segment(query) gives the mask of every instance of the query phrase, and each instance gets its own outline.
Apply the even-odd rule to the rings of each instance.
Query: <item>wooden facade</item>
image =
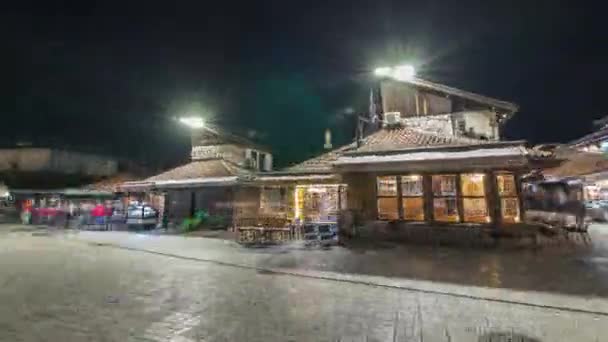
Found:
[[[467,223],[495,227],[503,227],[523,221],[520,181],[521,170],[496,170],[466,171],[462,170],[457,172],[423,172],[419,173],[403,172],[351,172],[343,175],[343,179],[348,189],[348,209],[359,214],[359,220],[366,222],[379,220],[384,221],[423,222],[441,225]],[[462,178],[470,175],[483,176],[483,196],[467,196],[463,191]],[[433,177],[453,176],[455,181],[453,196],[441,196],[433,192]],[[454,220],[436,217],[437,204],[434,200],[447,197],[455,202],[455,211],[458,217]],[[473,219],[466,215],[465,200],[480,199],[484,201],[487,219]],[[420,177],[421,190],[418,196],[408,196],[402,192],[402,180],[406,177]],[[378,180],[384,178],[395,179],[395,195],[389,196],[383,196],[379,193]],[[513,191],[506,193],[500,189],[497,181],[498,177],[512,177],[512,183]],[[420,210],[424,215],[414,215],[407,213],[408,209],[404,202],[414,199],[413,203],[420,203]],[[394,201],[394,206],[384,207],[380,204],[385,200]],[[393,216],[382,213],[383,210],[389,210],[394,207]]]

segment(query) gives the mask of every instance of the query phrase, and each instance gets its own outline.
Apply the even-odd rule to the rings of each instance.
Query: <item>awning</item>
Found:
[[[405,171],[409,167],[418,171],[423,170],[457,169],[495,167],[521,167],[527,165],[526,150],[523,146],[509,146],[511,147],[489,148],[481,148],[462,151],[418,151],[384,154],[346,155],[340,157],[334,164],[336,167],[353,171],[369,171],[373,168],[378,170],[392,168],[397,166]]]
[[[276,182],[309,181],[324,181],[337,180],[341,177],[335,174],[315,174],[311,175],[268,175],[260,176],[256,177],[256,181],[263,182]]]
[[[176,188],[189,187],[212,186],[226,186],[233,185],[237,184],[238,178],[237,176],[230,176],[226,177],[215,177],[195,178],[191,179],[171,180],[166,180],[153,182],[156,188]]]

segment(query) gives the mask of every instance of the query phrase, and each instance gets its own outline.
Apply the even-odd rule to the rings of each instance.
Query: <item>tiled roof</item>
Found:
[[[601,129],[584,136],[570,143],[570,144],[575,146],[596,143],[603,141],[607,139],[608,139],[608,128],[605,127]]]
[[[210,159],[206,160],[194,161],[167,171],[149,178],[144,181],[147,182],[151,182],[175,180],[197,179],[211,177],[226,177],[246,175],[250,173],[248,171],[238,167],[220,159]]]
[[[554,177],[558,178],[582,176],[605,171],[608,171],[608,158],[604,154],[594,153],[578,152],[578,153],[570,155],[568,159],[558,167],[543,170],[543,174],[549,177]]]
[[[342,154],[356,147],[357,146],[353,143],[346,145],[330,151],[310,159],[304,161],[300,163],[282,170],[289,173],[328,173],[332,172],[332,163],[336,161]]]
[[[136,178],[135,176],[127,174],[117,174],[117,175],[107,178],[101,180],[91,184],[86,185],[80,189],[82,190],[95,191],[99,191],[114,192],[119,191],[120,185],[126,182],[135,180]]]
[[[393,128],[384,128],[368,136],[362,140],[360,147],[347,152],[368,153],[394,151],[416,148],[448,146],[459,146],[483,144],[489,143],[489,141],[468,138],[443,135],[439,135],[434,133],[425,132],[405,126]]]

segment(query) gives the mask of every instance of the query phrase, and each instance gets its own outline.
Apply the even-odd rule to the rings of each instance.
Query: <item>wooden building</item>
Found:
[[[259,192],[253,181],[256,173],[272,169],[272,156],[268,149],[245,139],[226,132],[208,128],[193,131],[192,140],[191,162],[140,181],[122,183],[121,189],[133,198],[148,202],[161,211],[161,215],[166,217],[169,222],[179,224],[186,218],[190,217],[198,210],[203,210],[216,217],[221,217],[225,227],[233,226],[233,221],[239,218],[249,218],[257,216],[259,204]]]
[[[344,153],[334,164],[335,171],[342,175],[342,180],[348,187],[348,208],[357,212],[366,220],[429,222],[441,224],[464,223],[489,224],[494,225],[516,223],[522,220],[519,193],[519,177],[525,172],[527,165],[526,150],[522,142],[492,142],[451,136],[440,136],[403,126],[384,128],[364,139],[359,146]]]
[[[212,213],[223,213],[234,226],[253,226],[265,221],[268,226],[280,226],[310,222],[337,222],[343,213],[350,211],[365,223],[384,222],[421,222],[437,225],[474,225],[498,228],[521,222],[524,215],[521,200],[520,177],[529,170],[528,153],[523,141],[500,141],[500,127],[518,110],[515,104],[415,78],[409,81],[381,80],[372,97],[371,110],[365,135],[346,145],[279,171],[272,171],[272,156],[269,151],[240,138],[208,130],[197,131],[193,137],[192,162],[143,181],[126,183],[125,187],[134,191],[144,190],[163,195],[167,214],[175,221],[191,215],[195,209],[205,209]]]
[[[373,95],[367,136],[362,136],[352,143],[278,172],[256,177],[257,183],[262,184],[261,196],[273,198],[270,205],[263,204],[261,210],[267,205],[273,213],[275,207],[292,208],[292,212],[284,215],[298,221],[336,218],[318,215],[320,197],[333,212],[348,209],[365,222],[391,221],[398,222],[423,222],[441,225],[470,224],[493,227],[505,226],[521,222],[523,213],[520,194],[520,178],[528,169],[527,150],[523,141],[500,141],[500,126],[518,110],[514,104],[423,80],[399,81],[386,79],[381,81]],[[338,195],[333,195],[327,190],[338,188]],[[272,190],[273,183],[277,183],[280,190]],[[270,194],[279,191],[284,197]],[[329,195],[315,195],[315,192]]]

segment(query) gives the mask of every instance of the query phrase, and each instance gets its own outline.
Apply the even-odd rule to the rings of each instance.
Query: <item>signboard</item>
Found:
[[[222,158],[223,154],[219,152],[219,150],[217,146],[193,146],[191,152],[191,159],[194,160],[198,160],[216,158]]]

